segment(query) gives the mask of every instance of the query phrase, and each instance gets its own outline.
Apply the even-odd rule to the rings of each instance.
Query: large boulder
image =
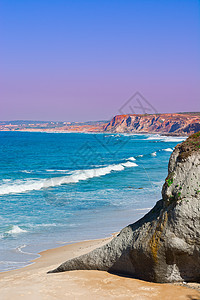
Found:
[[[200,281],[200,131],[190,137],[181,144],[176,146],[170,158],[168,170],[168,175],[163,186],[162,193],[162,200],[158,201],[154,207],[140,220],[122,229],[120,233],[107,244],[102,247],[96,249],[89,253],[67,261],[62,264],[56,269],[48,272],[51,273],[75,270],[101,270],[121,274],[125,274],[139,279],[157,282]]]

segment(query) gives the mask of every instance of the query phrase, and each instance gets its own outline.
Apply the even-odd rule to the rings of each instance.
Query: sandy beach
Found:
[[[196,290],[190,288],[172,285],[173,284],[157,284],[111,274],[100,271],[76,271],[53,274],[47,274],[47,271],[54,268],[66,260],[85,253],[110,241],[112,237],[109,238],[80,242],[41,252],[41,257],[35,260],[33,264],[18,270],[4,272],[0,274],[0,280],[1,300],[20,299],[72,299],[139,299],[143,300],[150,299],[186,299],[195,300],[200,299],[200,293]]]

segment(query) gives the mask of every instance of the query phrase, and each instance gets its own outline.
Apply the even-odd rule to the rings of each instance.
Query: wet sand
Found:
[[[103,299],[126,299],[145,300],[149,299],[162,300],[180,299],[195,300],[200,299],[200,292],[194,289],[168,284],[157,284],[111,274],[100,271],[74,271],[52,274],[47,274],[47,271],[53,269],[66,260],[85,253],[108,242],[112,237],[110,238],[81,242],[67,245],[57,248],[48,250],[40,253],[41,257],[35,260],[33,264],[21,269],[0,273],[0,300],[21,299],[33,300],[48,299],[48,300],[55,299]]]

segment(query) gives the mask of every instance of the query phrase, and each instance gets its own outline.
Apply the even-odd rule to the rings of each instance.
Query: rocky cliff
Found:
[[[189,135],[198,132],[200,129],[200,114],[196,113],[187,113],[183,114],[168,114],[136,115],[137,114],[129,115],[117,115],[104,127],[104,131],[111,132],[115,132],[146,133],[158,133],[176,135]]]
[[[158,201],[151,211],[138,221],[124,228],[112,241],[100,248],[96,249],[89,253],[63,263],[56,269],[49,272],[60,272],[80,269],[83,270],[102,270],[122,274],[126,274],[140,279],[157,282],[200,281],[200,131],[190,137],[181,144],[177,145],[170,158],[168,169],[168,175],[163,186],[162,193],[162,199]]]

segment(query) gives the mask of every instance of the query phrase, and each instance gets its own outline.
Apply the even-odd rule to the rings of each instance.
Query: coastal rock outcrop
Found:
[[[49,272],[50,273],[60,272],[74,270],[101,270],[120,274],[124,274],[144,280],[159,282],[200,281],[200,132],[194,134],[181,144],[177,145],[170,158],[168,169],[168,175],[163,186],[162,193],[162,199],[142,218],[138,221],[122,229],[120,233],[107,244],[94,250],[89,253],[67,261],[62,264],[56,269]]]
[[[116,132],[121,133],[125,132],[134,133],[160,133],[174,135],[189,135],[198,132],[200,129],[200,117],[199,113],[174,113],[172,114],[143,114],[117,115],[104,127],[104,131],[111,132]]]

